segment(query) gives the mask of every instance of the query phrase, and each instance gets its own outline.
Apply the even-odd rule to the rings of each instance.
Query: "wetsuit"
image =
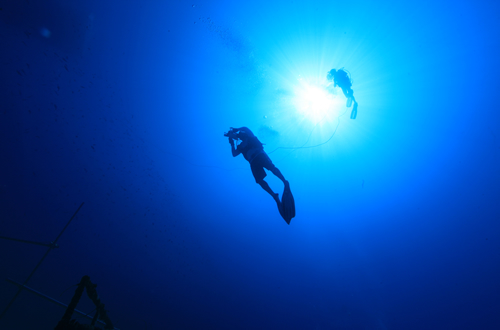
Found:
[[[267,175],[264,169],[265,168],[272,172],[275,168],[275,166],[270,159],[263,149],[263,145],[258,139],[258,138],[251,133],[252,132],[248,133],[243,130],[240,130],[239,137],[242,141],[246,141],[246,146],[240,150],[246,160],[250,163],[251,170],[256,182],[258,183],[264,179]]]
[[[334,81],[334,87],[339,86],[342,90],[345,96],[347,97],[351,97],[353,96],[353,92],[352,87],[351,89],[352,84],[347,74],[344,70],[340,69],[333,75]]]

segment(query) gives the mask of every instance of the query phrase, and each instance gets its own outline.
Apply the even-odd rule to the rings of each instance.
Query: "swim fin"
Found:
[[[356,119],[357,115],[357,112],[358,104],[359,103],[355,102],[353,108],[353,110],[352,110],[350,118],[352,119]]]
[[[346,107],[351,107],[353,99],[351,98],[353,97],[348,97],[346,104]]]
[[[295,205],[293,196],[290,189],[289,184],[290,183],[286,182],[282,197],[281,202],[279,206],[279,211],[284,220],[289,224],[290,224],[291,219],[295,217]]]

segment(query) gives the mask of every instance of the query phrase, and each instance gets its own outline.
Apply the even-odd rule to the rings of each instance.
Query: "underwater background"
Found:
[[[498,97],[500,66],[500,3],[494,1],[124,1],[3,0],[0,4],[0,237],[52,243],[83,201],[83,205],[26,285],[67,305],[83,275],[89,275],[116,329],[500,329],[500,104]],[[271,197],[257,185],[243,156],[233,158],[224,131],[247,125],[264,144],[272,160],[289,182],[296,201],[296,216],[287,226]],[[23,284],[49,248],[0,238],[0,311],[4,311],[19,289],[9,279]],[[54,329],[65,309],[23,290],[0,320],[0,329]],[[354,121],[340,89],[327,88],[326,74],[331,68],[349,70],[359,108]],[[85,294],[76,308],[92,316],[93,305]],[[266,180],[281,195],[284,185],[270,173]],[[80,323],[91,323],[86,318],[74,316]]]

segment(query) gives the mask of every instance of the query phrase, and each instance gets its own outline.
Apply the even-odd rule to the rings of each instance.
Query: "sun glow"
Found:
[[[294,99],[293,103],[299,113],[314,123],[317,123],[321,121],[325,118],[331,117],[337,115],[343,104],[339,97],[332,91],[328,90],[326,86],[310,84],[306,82],[300,81],[300,85],[295,88],[294,95]]]

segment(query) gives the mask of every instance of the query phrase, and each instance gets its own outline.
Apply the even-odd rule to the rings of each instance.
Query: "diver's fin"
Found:
[[[287,223],[288,224],[290,224],[291,219],[295,217],[295,206],[294,199],[289,186],[288,182],[286,182],[280,205],[279,209],[280,213],[283,218]]]
[[[351,107],[353,99],[351,98],[353,97],[348,97],[346,104],[346,107]]]
[[[356,119],[357,115],[357,112],[358,104],[359,103],[355,102],[353,108],[353,110],[352,110],[350,118],[352,119]]]

